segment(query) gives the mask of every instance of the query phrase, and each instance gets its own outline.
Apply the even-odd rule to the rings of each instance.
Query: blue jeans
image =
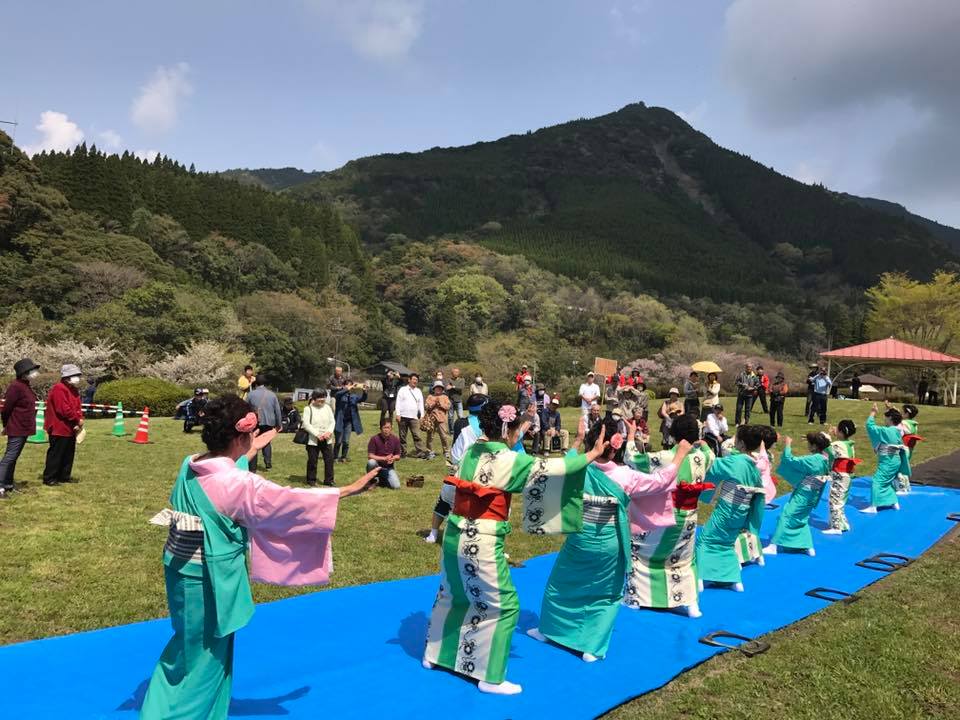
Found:
[[[392,489],[401,489],[400,480],[397,472],[394,467],[385,468],[381,467],[378,477],[379,483],[382,487],[384,484]],[[377,467],[379,463],[375,460],[370,459],[367,464],[367,470],[369,471]]]
[[[14,478],[17,461],[26,443],[27,436],[12,436],[7,439],[6,450],[0,462],[0,488],[9,489],[14,488],[15,483]]]
[[[463,405],[462,401],[457,401],[455,402],[451,402],[451,407],[448,413],[448,427],[451,437],[454,430],[454,425],[457,419],[461,418],[463,415]]]
[[[349,449],[350,438],[352,430],[352,426],[348,424],[345,424],[341,432],[335,432],[335,442],[333,455],[334,459],[341,457],[346,460]]]

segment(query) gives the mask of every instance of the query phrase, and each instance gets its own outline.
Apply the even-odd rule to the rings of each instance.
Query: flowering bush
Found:
[[[214,385],[227,379],[232,373],[233,366],[225,348],[217,343],[207,341],[193,342],[183,353],[168,356],[162,360],[149,364],[142,369],[142,375],[157,378],[182,386],[205,386]]]

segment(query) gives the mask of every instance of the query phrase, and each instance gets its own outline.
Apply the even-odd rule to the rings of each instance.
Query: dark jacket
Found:
[[[6,434],[10,437],[27,437],[33,435],[36,431],[36,395],[28,383],[20,379],[16,379],[8,386],[4,395],[4,403],[0,415]]]
[[[362,434],[363,430],[358,405],[366,400],[367,394],[366,390],[359,396],[343,388],[337,391],[334,395],[336,401],[335,414],[335,432],[339,433],[343,431],[345,424],[349,424],[355,434]]]
[[[47,397],[45,415],[45,429],[50,435],[58,437],[71,437],[75,436],[75,430],[83,416],[81,408],[80,394],[78,389],[65,381],[59,381],[52,387]]]

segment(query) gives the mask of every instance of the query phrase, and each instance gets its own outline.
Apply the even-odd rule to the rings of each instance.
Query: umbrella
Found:
[[[860,387],[860,393],[864,395],[880,394],[878,389],[872,385],[868,384],[865,384]]]
[[[694,371],[704,373],[723,373],[722,369],[715,363],[711,361],[698,361],[691,366],[691,370]]]

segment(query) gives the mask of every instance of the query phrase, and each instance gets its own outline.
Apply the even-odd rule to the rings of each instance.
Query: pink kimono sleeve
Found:
[[[249,531],[252,580],[276,585],[315,585],[327,583],[333,568],[331,537],[336,521],[339,498],[337,489],[301,489],[282,487],[249,472],[236,470],[218,475],[215,482],[202,482],[205,492],[219,511],[245,526]]]
[[[631,499],[629,513],[632,534],[636,534],[671,526],[675,523],[673,501],[671,492],[675,484],[677,468],[673,463],[650,474],[632,470],[626,467],[621,468],[626,472],[622,473],[623,481],[618,477],[617,482]]]
[[[772,475],[772,468],[769,456],[765,449],[762,446],[754,460],[761,477],[764,490],[766,503],[771,503],[777,496],[777,487]]]

